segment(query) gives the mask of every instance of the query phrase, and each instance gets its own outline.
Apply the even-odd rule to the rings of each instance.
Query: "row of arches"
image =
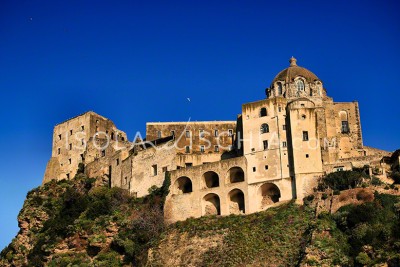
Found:
[[[279,188],[275,184],[271,183],[265,183],[258,189],[258,197],[261,198],[260,208],[263,209],[279,201],[281,194]],[[243,191],[237,188],[232,190],[228,193],[227,199],[229,207],[229,214],[242,214],[246,213],[245,201],[245,197]],[[220,196],[215,193],[209,193],[204,196],[202,200],[202,215],[221,215],[221,205]]]
[[[220,187],[220,177],[216,172],[212,171],[208,171],[203,174],[201,182],[201,189]],[[193,191],[192,180],[186,176],[182,176],[177,179],[175,183],[176,194],[190,193]],[[239,167],[233,167],[228,170],[226,179],[225,183],[228,184],[242,182],[245,180],[243,168]]]

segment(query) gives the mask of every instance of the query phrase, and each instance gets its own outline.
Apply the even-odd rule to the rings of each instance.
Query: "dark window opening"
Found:
[[[303,141],[308,141],[309,140],[308,131],[303,131]]]
[[[253,172],[256,172],[256,167],[253,167]]]
[[[268,124],[262,124],[260,128],[261,134],[266,133],[270,132],[269,131],[269,127]]]
[[[341,129],[341,133],[349,133],[350,131],[348,121],[342,121]]]
[[[102,156],[103,158],[106,154],[106,151],[104,150],[102,150]]]
[[[157,174],[157,165],[152,165],[152,171],[154,176],[158,175]]]
[[[264,140],[263,143],[263,149],[266,150],[268,149],[268,140]]]
[[[267,165],[265,165],[265,170],[268,170],[269,166]]]
[[[267,115],[267,109],[265,108],[261,108],[260,111],[260,117],[268,116]]]

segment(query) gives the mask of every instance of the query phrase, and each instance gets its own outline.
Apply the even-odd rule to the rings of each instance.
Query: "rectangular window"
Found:
[[[218,137],[218,130],[214,130],[214,136],[217,137]]]
[[[164,173],[168,171],[168,168],[166,166],[162,168],[162,172]]]
[[[73,131],[71,129],[70,131],[70,135],[72,135]]]
[[[285,141],[282,142],[282,147],[287,147],[287,142]]]
[[[119,159],[116,159],[116,164],[118,167],[119,163]]]
[[[85,139],[81,139],[81,145],[85,145],[84,140]]]
[[[186,138],[190,138],[190,131],[186,131]]]
[[[69,146],[69,150],[72,150],[72,143],[70,143]]]
[[[286,125],[283,125],[283,130],[286,130]]]
[[[265,165],[265,170],[268,170],[269,166],[267,165]]]
[[[186,163],[185,164],[186,167],[191,167],[193,164],[189,162],[188,162]]]
[[[106,151],[104,150],[102,150],[102,156],[103,158],[106,154]]]
[[[157,138],[161,138],[161,131],[157,131]]]
[[[203,153],[205,152],[205,148],[204,145],[201,145],[200,148],[200,152]]]
[[[349,128],[348,121],[342,121],[341,124],[342,122],[341,128],[341,132],[344,133],[348,133],[350,132]]]
[[[266,150],[268,149],[268,140],[264,140],[263,143],[263,149]]]
[[[60,148],[58,148],[58,154],[60,154]]]
[[[152,170],[153,176],[156,176],[157,174],[157,165],[152,165]]]
[[[190,153],[190,146],[186,146],[185,148],[185,152],[188,153]]]
[[[308,131],[303,131],[303,141],[308,141],[309,139],[308,135]]]
[[[309,158],[309,154],[306,154],[306,158]]]
[[[81,129],[83,132],[84,130],[84,126],[82,124]]]
[[[217,144],[215,147],[214,145],[214,150],[215,152],[219,152],[219,146]]]
[[[228,131],[228,136],[232,136],[233,135],[233,131],[234,130],[230,129]]]
[[[58,135],[59,140],[61,140],[61,134]]]
[[[281,112],[281,107],[279,105],[278,110],[278,112]]]
[[[256,172],[256,167],[253,167],[253,172]]]
[[[70,165],[72,161],[70,157],[68,160],[68,161]]]

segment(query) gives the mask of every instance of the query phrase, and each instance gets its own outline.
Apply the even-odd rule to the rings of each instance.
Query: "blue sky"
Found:
[[[329,95],[336,101],[359,101],[364,145],[390,150],[400,148],[399,100],[400,96],[398,65],[400,61],[399,46],[400,30],[399,3],[395,1],[265,1],[73,1],[27,1],[5,0],[0,2],[0,113],[1,119],[0,146],[2,150],[0,157],[0,249],[7,245],[18,231],[16,218],[28,191],[41,183],[47,161],[50,157],[52,131],[55,124],[85,111],[92,110],[111,119],[132,138],[137,130],[144,132],[146,121],[205,120],[234,120],[241,111],[241,104],[265,98],[264,90],[279,71],[288,66],[288,59],[294,55],[298,60],[298,64],[311,70],[323,81]]]

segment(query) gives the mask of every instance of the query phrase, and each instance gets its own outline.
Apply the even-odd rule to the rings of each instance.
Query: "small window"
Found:
[[[112,132],[111,135],[111,140],[114,140],[114,132]]]
[[[71,129],[70,131],[70,135],[72,135],[73,131]]]
[[[281,112],[281,107],[279,105],[278,110],[278,112]]]
[[[190,153],[190,146],[186,146],[185,148],[185,152],[188,153]]]
[[[304,105],[302,102],[301,107],[305,107],[305,103]]]
[[[269,132],[269,128],[268,124],[262,124],[260,128],[261,134],[268,133]]]
[[[303,131],[303,141],[308,141],[309,140],[308,131]]]
[[[267,115],[267,109],[265,108],[261,108],[260,111],[260,117],[268,116]]]
[[[118,167],[119,163],[119,159],[116,159],[116,164]]]
[[[267,165],[265,165],[265,170],[268,170],[269,166]]]
[[[204,145],[201,145],[200,148],[200,152],[203,153],[205,152],[205,148]]]
[[[60,148],[58,148],[58,154],[60,154]]]
[[[184,166],[188,167],[192,167],[194,165],[192,163],[188,162],[184,164],[186,165]]]
[[[309,154],[306,154],[306,158],[309,158]]]
[[[304,82],[301,80],[297,80],[296,82],[296,86],[298,91],[304,91],[305,89]]]
[[[230,129],[228,131],[228,136],[232,136],[233,135],[233,131],[234,130]]]
[[[215,147],[214,145],[214,150],[215,152],[219,152],[219,146],[217,144]]]
[[[282,144],[283,147],[287,147],[287,142],[285,141],[283,141]]]
[[[278,95],[282,95],[282,83],[278,83]]]
[[[190,131],[186,131],[186,138],[190,138]]]
[[[161,135],[161,131],[157,131],[157,137],[158,139],[161,138],[162,134]]]
[[[72,162],[71,158],[68,159],[69,164],[73,163]]]
[[[348,121],[342,121],[341,129],[341,133],[348,133],[350,132],[349,127]]]
[[[256,167],[253,167],[253,172],[256,172]]]
[[[106,154],[106,151],[104,150],[102,150],[102,156],[103,158]]]
[[[166,166],[162,168],[162,172],[164,173],[168,171],[168,170],[167,166]]]
[[[217,137],[218,137],[218,130],[214,130],[214,136]]]
[[[263,149],[266,150],[268,149],[268,140],[264,140],[263,143]]]
[[[69,150],[72,150],[72,143],[70,143],[69,146]]]
[[[59,140],[61,140],[61,134],[58,135]]]
[[[281,126],[283,127],[283,130],[286,130],[286,125]]]
[[[153,176],[156,176],[157,174],[157,165],[152,165],[152,170]]]
[[[123,137],[121,137],[121,141],[125,141],[125,138]]]
[[[83,132],[84,130],[84,126],[82,124],[81,129]]]

